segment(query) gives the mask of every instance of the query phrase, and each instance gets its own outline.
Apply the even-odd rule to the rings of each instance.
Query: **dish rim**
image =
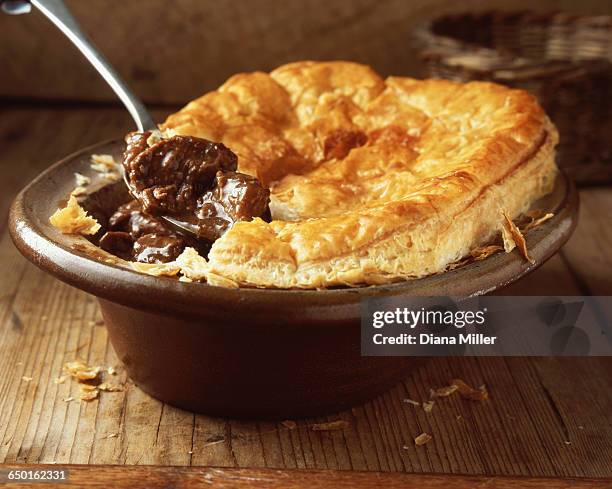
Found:
[[[90,154],[113,153],[109,148],[122,144],[121,139],[108,139],[78,150],[61,159],[42,172],[20,191],[11,205],[9,216],[9,230],[14,243],[22,254],[41,268],[64,281],[97,296],[133,307],[156,309],[162,312],[178,309],[182,313],[203,313],[202,306],[224,306],[225,311],[234,312],[227,304],[258,312],[262,305],[269,305],[281,315],[294,315],[296,308],[303,312],[305,308],[314,316],[319,317],[322,311],[316,310],[330,306],[342,306],[329,320],[358,315],[361,300],[371,297],[407,295],[436,296],[473,296],[488,293],[510,284],[539,267],[565,243],[575,228],[577,220],[578,198],[575,186],[561,169],[554,187],[561,186],[564,194],[555,209],[555,216],[530,232],[525,237],[536,263],[530,264],[516,252],[495,254],[479,262],[474,262],[454,270],[420,278],[387,284],[349,288],[307,289],[224,288],[203,283],[184,283],[172,277],[156,277],[105,262],[85,252],[70,247],[61,241],[83,241],[83,237],[62,235],[48,223],[48,217],[55,209],[48,209],[48,216],[36,215],[35,194],[41,188],[48,188],[55,175],[69,167],[73,173],[79,165],[89,165]],[[165,299],[166,304],[152,304],[144,298],[143,289],[156,292],[151,296]],[[134,292],[135,296],[127,297],[116,289]],[[67,198],[56,190],[56,202]],[[302,319],[309,320],[310,314]]]

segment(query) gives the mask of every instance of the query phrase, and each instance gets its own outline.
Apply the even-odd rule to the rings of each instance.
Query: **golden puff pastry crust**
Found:
[[[274,288],[319,288],[376,284],[421,277],[441,271],[502,231],[505,214],[514,219],[535,200],[551,191],[557,170],[553,157],[558,133],[532,95],[483,81],[464,84],[448,81],[390,77],[385,80],[367,66],[349,62],[306,62],[286,64],[268,74],[260,72],[236,74],[217,90],[196,99],[164,122],[163,129],[223,142],[239,156],[239,171],[253,175],[271,188],[272,221],[239,222],[214,244],[208,258],[208,271],[243,286]]]

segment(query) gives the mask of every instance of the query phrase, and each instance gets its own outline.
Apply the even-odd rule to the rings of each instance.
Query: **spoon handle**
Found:
[[[157,127],[144,105],[140,100],[129,88],[108,62],[89,40],[62,0],[30,0],[31,4],[39,10],[57,27],[62,31],[96,69],[120,99],[131,115],[139,131],[150,130]]]

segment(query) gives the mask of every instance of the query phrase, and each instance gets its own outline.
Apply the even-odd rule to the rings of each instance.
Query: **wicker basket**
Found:
[[[473,80],[488,80],[526,89],[535,94],[559,130],[561,138],[558,150],[559,163],[580,184],[612,183],[612,16],[589,17],[558,13],[521,12],[487,12],[479,14],[450,15],[438,18],[415,30],[422,48],[421,55],[428,76],[464,81]]]

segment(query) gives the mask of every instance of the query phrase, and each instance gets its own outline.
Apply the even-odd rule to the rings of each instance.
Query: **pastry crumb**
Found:
[[[463,259],[449,264],[445,270],[446,271],[451,271],[464,266],[465,265],[466,265],[472,261],[469,257],[468,259]]]
[[[297,428],[297,424],[295,421],[291,420],[286,420],[281,422],[281,425],[286,428],[290,430]]]
[[[91,179],[88,177],[77,172],[74,173],[74,174],[77,187],[85,187],[91,183]]]
[[[499,245],[489,245],[485,246],[481,246],[476,248],[470,252],[471,257],[476,261],[479,261],[484,259],[491,255],[503,250],[504,248]]]
[[[483,260],[492,255],[504,249],[503,247],[497,244],[486,245],[477,247],[470,251],[469,256],[460,260],[451,263],[446,267],[445,271],[451,271],[469,264],[474,262]]]
[[[119,167],[118,163],[116,163],[112,155],[106,154],[91,154],[91,163],[90,165],[92,169],[100,173],[105,173],[110,172],[117,171]]]
[[[436,398],[447,397],[451,395],[457,391],[458,387],[455,385],[450,385],[442,387],[435,389],[430,389],[430,397],[431,399]]]
[[[430,434],[423,432],[414,439],[414,444],[417,446],[422,446],[426,444],[432,440],[432,436]]]
[[[457,390],[462,398],[463,398],[475,401],[484,401],[490,398],[489,397],[488,392],[484,384],[477,389],[474,388],[461,379],[454,379],[451,381],[451,385],[457,386]]]
[[[146,141],[147,146],[151,147],[152,146],[157,143],[161,141],[163,137],[161,131],[157,130],[152,130],[150,135]]]
[[[431,400],[429,401],[424,401],[422,406],[424,411],[424,412],[428,413],[432,412],[435,402]]]
[[[116,384],[112,384],[105,382],[104,382],[100,384],[96,387],[101,391],[112,392],[121,392],[124,390],[123,386]]]
[[[79,204],[75,195],[71,195],[65,207],[61,209],[56,210],[54,214],[49,218],[50,223],[61,232],[64,234],[75,234],[92,235],[97,233],[101,226],[93,217],[89,216],[83,208]]]
[[[23,376],[22,377],[22,381],[27,382],[31,382],[33,379],[33,377]]]
[[[104,154],[93,154],[91,157],[91,162],[90,167],[104,178],[110,181],[115,181],[121,178],[121,173],[120,166],[114,159],[112,155]]]
[[[87,402],[92,401],[98,398],[100,392],[97,387],[89,384],[80,384],[79,386],[80,396],[80,400]]]
[[[548,213],[542,209],[530,209],[524,213],[524,217],[525,216],[531,220],[537,220],[541,218],[550,213]]]
[[[88,402],[92,401],[98,398],[101,392],[119,392],[124,391],[125,386],[116,383],[102,382],[100,374],[104,371],[110,375],[115,375],[116,371],[114,367],[104,368],[100,366],[91,366],[80,359],[64,363],[63,369],[65,373],[78,383],[80,400]],[[66,375],[59,379],[65,379]],[[73,401],[73,398],[68,399]]]
[[[121,179],[121,173],[117,172],[107,172],[100,175],[105,179],[110,183],[112,183]]]
[[[100,372],[100,367],[93,367],[88,365],[84,362],[80,360],[74,360],[76,361],[66,362],[63,368],[66,373],[72,377],[80,381],[83,380],[95,380],[98,376]]]
[[[181,254],[177,257],[175,262],[180,268],[180,273],[185,277],[191,280],[205,280],[209,269],[207,260],[203,257],[192,247],[186,247]]]
[[[420,406],[422,404],[419,402],[409,398],[405,398],[404,400],[403,398],[403,402],[408,404],[416,406]]]
[[[314,431],[331,431],[342,430],[349,426],[348,422],[344,420],[338,420],[334,421],[327,422],[319,423],[311,425],[311,429]]]
[[[71,195],[77,197],[82,196],[87,194],[87,190],[86,187],[81,186],[77,186],[72,190]]]
[[[130,266],[135,270],[139,272],[154,276],[175,276],[180,272],[180,268],[175,262],[151,264],[147,263],[137,262],[130,262]]]
[[[525,225],[521,230],[524,233],[539,226],[553,217],[554,217],[554,213],[547,213],[538,217],[532,217],[530,222]]]

